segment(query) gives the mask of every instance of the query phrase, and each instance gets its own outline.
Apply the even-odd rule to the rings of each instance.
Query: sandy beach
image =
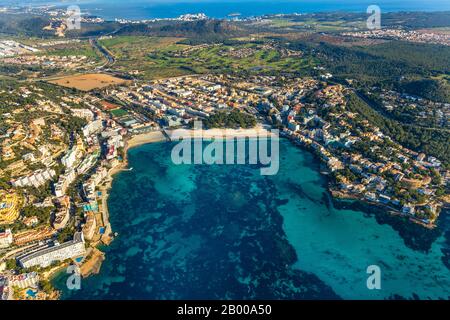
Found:
[[[202,138],[208,140],[213,139],[221,139],[225,140],[230,139],[239,138],[274,137],[276,136],[268,129],[269,128],[259,125],[254,128],[246,129],[219,129],[197,130],[187,129],[167,130],[166,132],[172,141],[177,141],[181,138]]]
[[[171,140],[177,141],[181,138],[189,138],[218,139],[248,138],[263,137],[274,137],[274,135],[268,128],[261,125],[259,125],[254,128],[248,129],[220,129],[198,130],[187,129],[165,130],[165,133],[169,136]],[[134,136],[127,141],[126,150],[145,144],[159,142],[167,141],[167,138],[161,130],[147,133]]]
[[[134,136],[127,141],[126,151],[131,148],[141,145],[149,143],[160,142],[167,141],[167,139],[162,132],[163,131],[154,131],[148,133],[137,135]]]

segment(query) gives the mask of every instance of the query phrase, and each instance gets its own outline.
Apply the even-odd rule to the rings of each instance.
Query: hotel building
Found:
[[[54,262],[58,262],[75,257],[83,255],[86,253],[85,247],[85,243],[84,238],[82,233],[76,232],[74,236],[73,240],[66,242],[62,244],[57,244],[51,247],[45,248],[24,256],[18,257],[18,262],[22,267],[27,268],[35,266],[39,266],[43,268],[50,266]]]

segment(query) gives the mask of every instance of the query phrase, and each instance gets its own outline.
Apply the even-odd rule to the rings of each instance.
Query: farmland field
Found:
[[[98,62],[102,59],[102,55],[98,52],[86,41],[82,41],[78,42],[61,44],[58,44],[53,46],[45,47],[45,50],[40,53],[40,55],[51,56],[85,56],[91,60]]]

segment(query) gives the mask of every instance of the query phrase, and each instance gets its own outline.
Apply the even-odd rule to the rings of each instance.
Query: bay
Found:
[[[258,166],[251,165],[173,165],[170,156],[172,143],[157,143],[145,145],[128,151],[132,171],[123,172],[115,177],[109,200],[110,216],[113,228],[119,235],[111,245],[105,249],[106,259],[99,274],[82,280],[82,290],[70,291],[65,286],[67,274],[61,273],[52,282],[63,291],[63,299],[345,299],[368,299],[411,298],[429,299],[448,298],[450,294],[450,273],[448,267],[448,239],[443,232],[431,232],[415,225],[407,227],[398,218],[388,219],[387,215],[361,211],[352,203],[343,206],[331,199],[326,189],[326,178],[320,174],[317,160],[308,152],[300,149],[283,139],[280,144],[280,172],[274,176],[261,176]],[[366,270],[369,265],[378,265],[382,273],[382,290],[369,290],[366,284],[367,276]],[[448,229],[448,222],[442,217],[441,230]]]

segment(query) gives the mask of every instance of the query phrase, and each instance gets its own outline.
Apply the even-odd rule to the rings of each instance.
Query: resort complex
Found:
[[[85,244],[84,239],[82,233],[75,233],[73,240],[60,244],[56,242],[53,246],[44,248],[28,254],[18,257],[18,260],[21,266],[25,268],[29,268],[34,266],[38,266],[42,268],[49,267],[52,263],[64,261],[64,260],[81,256],[85,254]]]

